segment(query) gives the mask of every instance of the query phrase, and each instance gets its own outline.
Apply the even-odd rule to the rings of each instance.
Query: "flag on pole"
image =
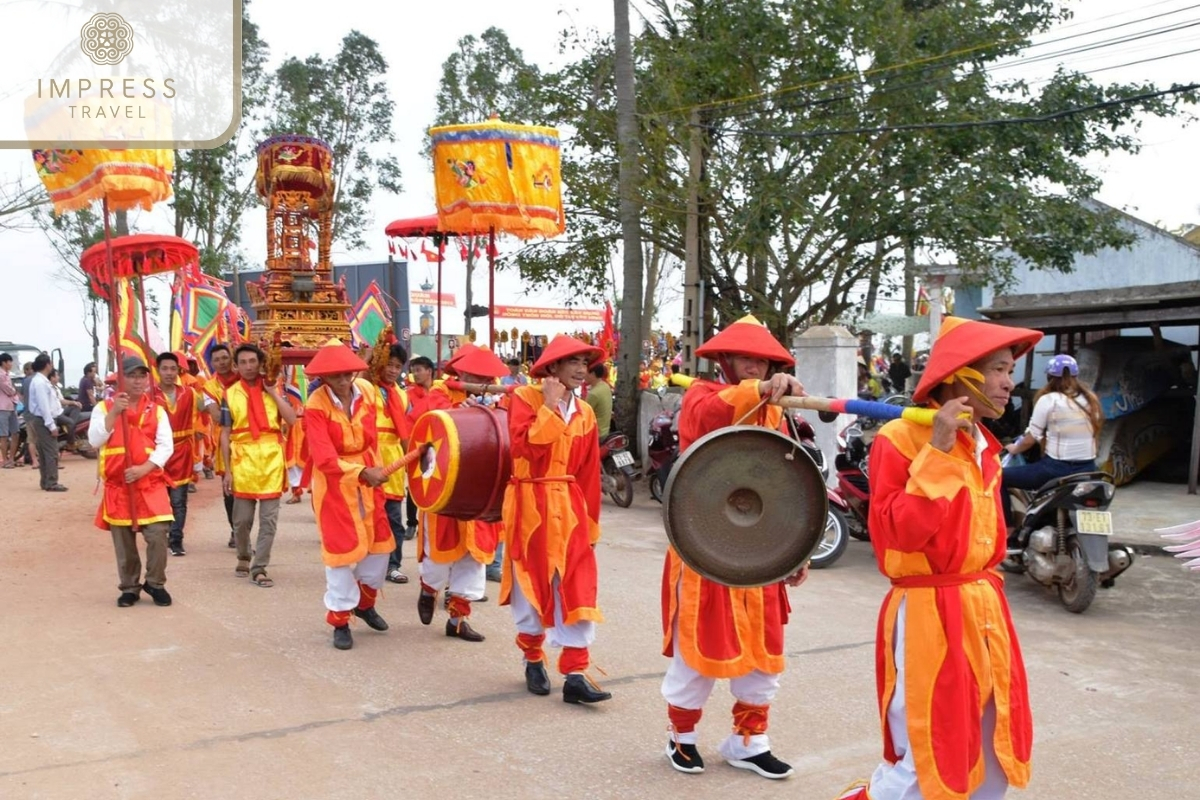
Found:
[[[117,338],[114,342],[111,334],[109,345],[120,357],[135,356],[142,358],[148,365],[154,362],[145,334],[141,331],[141,321],[140,305],[131,279],[122,278],[115,281],[115,312],[117,316]]]
[[[382,291],[376,282],[372,280],[355,306],[347,312],[354,346],[374,345],[384,327],[391,323],[391,314]]]
[[[930,313],[930,299],[923,286],[919,290],[919,292],[916,307],[916,316],[928,316]]]

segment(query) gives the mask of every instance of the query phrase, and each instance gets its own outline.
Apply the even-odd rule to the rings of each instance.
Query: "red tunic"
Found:
[[[195,392],[186,385],[176,385],[174,402],[170,401],[161,389],[155,393],[155,401],[165,410],[172,432],[174,450],[163,471],[170,486],[177,487],[193,482],[196,448],[195,434],[198,404]]]
[[[358,479],[364,467],[381,466],[376,433],[376,390],[367,380],[357,379],[355,385],[361,393],[350,415],[336,404],[328,386],[323,385],[311,393],[302,418],[312,471],[312,489],[314,510],[322,545],[323,562],[330,568],[356,564],[369,554],[390,553],[395,546],[385,508],[385,497],[382,487],[371,488]]]
[[[668,549],[662,583],[663,654],[673,656],[672,623],[677,621],[680,653],[686,664],[706,677],[727,678],[742,676],[754,670],[775,674],[784,671],[784,629],[790,609],[784,583],[749,589],[730,588],[704,578],[684,564],[673,547]],[[703,435],[738,422],[760,402],[757,379],[733,385],[698,380],[686,391],[679,419],[680,453]],[[783,414],[777,406],[764,406],[755,417],[742,422],[777,429]]]
[[[880,612],[876,648],[877,687],[887,761],[898,761],[888,729],[887,710],[895,688],[894,629],[901,600],[905,600],[905,695],[908,734],[922,796],[928,800],[965,800],[985,779],[980,719],[989,701],[996,702],[994,750],[1010,784],[1021,788],[1029,782],[1032,726],[1023,660],[996,566],[1005,555],[1006,535],[1000,503],[999,443],[985,430],[980,429],[986,445],[979,467],[974,438],[961,430],[949,454],[931,447],[932,428],[897,419],[881,428],[871,448],[871,501],[869,525],[880,571],[894,582]]]
[[[138,466],[147,462],[154,449],[160,414],[166,415],[147,395],[143,395],[136,406],[132,406],[125,411],[129,437],[127,445],[124,426],[119,420],[109,438],[100,448],[98,470],[103,482],[103,496],[95,518],[95,525],[102,530],[110,530],[112,526],[130,527],[135,519],[139,525],[173,520],[165,473],[156,467],[132,485],[132,493],[124,478],[125,470],[130,466]],[[110,401],[104,400],[99,404],[105,415],[111,408]]]
[[[599,538],[600,488],[599,445],[594,414],[590,406],[578,400],[569,423],[556,411],[545,407],[541,387],[519,387],[510,395],[509,424],[513,463],[512,482],[506,490],[503,511],[506,558],[514,567],[504,571],[500,603],[509,604],[514,571],[523,593],[548,628],[554,626],[553,578],[559,576],[559,598],[565,625],[587,620],[598,622],[604,621],[597,603],[597,568],[593,546]]]

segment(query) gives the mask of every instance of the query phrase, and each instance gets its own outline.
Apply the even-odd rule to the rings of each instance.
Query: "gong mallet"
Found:
[[[420,458],[432,445],[427,444],[423,444],[383,468],[383,477],[389,477],[396,472],[403,469]]]
[[[846,414],[884,420],[905,419],[921,425],[932,427],[938,410],[911,406],[904,407],[881,402],[856,399],[842,399],[807,396],[785,396],[771,403],[784,408],[820,411],[823,421],[833,421],[825,419],[826,414]]]

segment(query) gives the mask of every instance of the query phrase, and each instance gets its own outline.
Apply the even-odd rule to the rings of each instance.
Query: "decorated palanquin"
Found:
[[[440,227],[448,231],[477,231],[490,229],[524,238],[559,235],[565,228],[560,186],[561,154],[558,132],[555,128],[509,124],[494,118],[482,123],[436,127],[429,130],[433,148],[436,196]]]
[[[282,363],[304,363],[314,350],[334,337],[349,341],[350,333],[346,314],[349,304],[344,287],[333,281],[330,258],[334,188],[331,147],[323,141],[312,137],[289,135],[270,138],[258,145],[257,193],[267,206],[267,263],[262,280],[246,285],[256,317],[252,327],[252,339],[265,343],[269,355],[268,372],[275,372]]]

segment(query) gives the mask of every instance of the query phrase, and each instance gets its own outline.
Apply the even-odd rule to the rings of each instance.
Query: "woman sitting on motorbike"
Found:
[[[1003,467],[1003,497],[1006,519],[1011,528],[1013,524],[1009,489],[1037,489],[1050,480],[1072,474],[1096,470],[1097,443],[1103,418],[1100,402],[1094,393],[1078,381],[1078,364],[1072,356],[1062,354],[1053,356],[1046,368],[1047,384],[1037,393],[1029,425],[1024,434],[1005,449],[1012,454],[1024,453],[1040,441],[1043,451],[1042,458],[1031,464]]]

